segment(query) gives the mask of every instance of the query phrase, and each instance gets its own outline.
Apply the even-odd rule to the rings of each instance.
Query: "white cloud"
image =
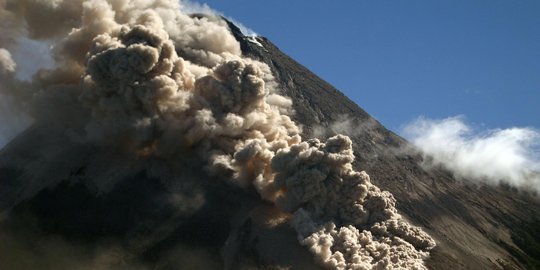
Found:
[[[405,126],[403,130],[406,137],[422,150],[427,158],[426,165],[441,165],[454,172],[457,176],[493,184],[506,183],[516,187],[533,188],[540,192],[540,157],[538,150],[540,143],[540,134],[536,129],[515,127],[506,129],[495,129],[482,132],[478,132],[465,122],[462,116],[434,120],[421,117]]]

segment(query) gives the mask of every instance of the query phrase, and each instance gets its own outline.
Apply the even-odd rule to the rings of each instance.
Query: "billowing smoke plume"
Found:
[[[10,86],[2,91],[16,99],[37,123],[46,123],[64,128],[73,140],[103,144],[142,157],[158,157],[172,161],[185,155],[204,161],[208,173],[227,177],[232,185],[255,190],[263,200],[274,204],[280,211],[289,216],[301,244],[309,249],[321,265],[330,269],[424,268],[423,261],[435,245],[434,241],[420,229],[409,224],[397,212],[393,195],[372,185],[367,174],[355,171],[351,165],[354,159],[351,140],[340,134],[324,142],[317,139],[302,141],[299,127],[287,116],[292,113],[291,100],[281,95],[268,65],[241,56],[240,46],[223,20],[216,16],[188,16],[182,12],[182,5],[173,0],[58,0],[52,1],[28,0],[24,1],[6,1],[2,12],[9,15],[14,25],[23,20],[19,34],[27,33],[30,38],[51,42],[56,68],[39,70],[31,82],[20,82],[12,76],[14,64],[6,50],[2,51],[3,84]]]
[[[277,173],[275,180],[276,186],[286,190],[276,201],[277,206],[288,212],[294,212],[293,225],[298,232],[301,244],[309,247],[323,266],[334,269],[368,269],[421,268],[427,253],[422,251],[433,248],[435,244],[432,239],[418,228],[413,227],[402,219],[395,208],[395,200],[389,192],[382,191],[371,183],[366,173],[354,171],[351,164],[354,159],[351,139],[342,135],[336,135],[323,143],[316,139],[309,140],[278,151],[272,162],[272,167]]]
[[[413,143],[421,149],[426,156],[426,165],[442,165],[452,171],[458,176],[492,184],[506,183],[512,186],[540,191],[540,158],[539,153],[534,151],[540,146],[540,133],[534,129],[526,128],[515,128],[491,130],[483,133],[477,133],[465,123],[462,117],[452,117],[441,120],[433,120],[421,118],[407,125],[404,130]]]

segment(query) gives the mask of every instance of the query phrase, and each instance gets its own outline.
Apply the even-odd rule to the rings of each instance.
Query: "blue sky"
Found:
[[[267,37],[286,53],[338,88],[363,108],[392,130],[399,131],[404,125],[420,116],[437,119],[460,115],[464,115],[468,121],[485,129],[506,128],[515,126],[540,128],[540,6],[540,1],[502,1],[498,0],[482,1],[451,0],[429,1],[338,1],[281,1],[214,0],[200,1],[251,28],[260,35]]]

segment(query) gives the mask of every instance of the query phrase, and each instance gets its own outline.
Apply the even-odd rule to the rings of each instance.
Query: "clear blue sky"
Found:
[[[211,0],[198,0],[237,20],[273,42],[282,50],[343,92],[390,129],[397,130],[405,123],[421,115],[432,118],[442,118],[464,114],[470,122],[482,125],[486,128],[503,128],[518,126],[540,127],[540,1],[500,0],[472,1],[468,0],[408,1],[318,1],[296,0],[285,1]]]

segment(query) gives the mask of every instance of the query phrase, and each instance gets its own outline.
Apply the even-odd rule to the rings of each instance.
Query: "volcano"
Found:
[[[540,204],[537,196],[524,193],[507,186],[496,187],[483,185],[475,185],[473,181],[457,178],[443,168],[425,168],[421,165],[424,159],[411,144],[386,128],[338,90],[283,53],[265,37],[255,37],[262,47],[252,42],[233,25],[229,24],[236,38],[241,42],[243,53],[268,64],[272,69],[286,95],[292,98],[295,111],[294,120],[304,125],[304,132],[310,134],[318,127],[322,126],[330,130],[332,123],[343,121],[343,115],[352,120],[358,129],[350,133],[356,158],[355,166],[360,170],[368,172],[376,184],[392,193],[398,199],[397,207],[413,222],[426,228],[439,244],[431,253],[431,257],[428,261],[428,269],[489,269],[538,268],[538,231]],[[395,151],[399,149],[409,149],[406,151]]]
[[[361,269],[362,262],[351,262],[348,253],[355,245],[336,248],[330,242],[327,255],[322,250],[329,234],[336,243],[350,233],[359,239],[378,232],[373,228],[397,217],[393,205],[401,215],[395,222],[386,224],[379,240],[360,246],[374,269],[389,269],[401,252],[413,262],[411,269],[540,269],[540,201],[536,195],[505,186],[494,187],[459,178],[441,167],[424,168],[422,154],[408,142],[387,129],[339,91],[282,52],[265,37],[245,36],[236,25],[222,18],[198,14],[188,16],[201,25],[214,24],[224,28],[233,39],[219,42],[237,44],[242,61],[218,66],[210,52],[200,57],[200,51],[215,52],[213,45],[194,46],[186,40],[173,38],[174,50],[169,49],[168,35],[151,29],[167,28],[153,14],[143,12],[135,23],[125,19],[125,28],[115,28],[107,35],[92,32],[92,45],[78,61],[85,62],[82,73],[58,78],[46,72],[39,73],[35,82],[16,87],[64,87],[51,98],[40,99],[47,112],[56,104],[71,103],[54,121],[40,117],[0,151],[0,263],[4,269]],[[301,169],[308,168],[307,180],[318,179],[318,162],[331,164],[326,173],[342,179],[353,178],[368,186],[365,206],[369,216],[364,221],[348,220],[331,202],[340,201],[343,195],[318,203],[320,193],[304,200],[309,192],[290,183]],[[274,110],[261,120],[287,128],[284,145],[259,149],[253,137],[233,146],[228,138],[240,138],[235,128],[216,131],[213,122],[205,120],[197,124],[215,103],[221,104],[218,110],[210,110],[214,117],[230,126],[250,120],[252,107],[260,105],[258,89],[261,81],[278,92],[263,95]],[[168,81],[152,80],[168,76],[183,83],[201,99],[162,92],[127,105],[115,105],[114,110],[104,109],[104,99],[113,96],[110,85],[123,80],[134,89],[142,85],[154,89],[168,89]],[[134,52],[141,57],[117,74],[113,67],[122,55]],[[309,225],[317,227],[309,230],[303,227],[302,214],[333,223]],[[266,127],[249,127],[255,138],[259,133],[282,134],[282,129],[266,131]],[[316,163],[297,158],[320,149],[324,157],[315,156]],[[232,89],[234,101],[227,101],[214,90]],[[337,132],[331,126],[345,121],[355,128]],[[203,67],[211,67],[212,77],[195,73]],[[159,116],[149,120],[148,129],[141,121],[150,112]],[[328,194],[333,187],[326,182],[316,187]],[[175,104],[188,104],[189,109],[179,109],[166,102],[174,99]],[[145,99],[156,101],[158,113],[144,103]],[[370,206],[369,196],[375,196],[383,206]],[[196,64],[200,66],[190,69],[194,76],[178,69]],[[256,105],[235,106],[236,98]],[[72,99],[71,86],[84,89]],[[185,62],[169,67],[178,54]],[[342,165],[346,172],[332,170],[334,162]],[[112,5],[116,18],[121,18],[121,8]],[[198,78],[192,81],[179,79],[170,74]],[[243,116],[243,120],[224,116],[231,112]],[[189,115],[184,118],[170,120],[169,115]],[[134,120],[132,125],[115,124],[118,118],[124,123]],[[265,182],[269,176],[278,191]],[[145,107],[143,115],[132,108]],[[145,47],[159,48],[157,55]],[[97,102],[94,93],[105,93]],[[26,17],[30,26],[38,20]],[[74,14],[83,13],[73,4]],[[265,67],[273,78],[265,78]],[[87,105],[81,112],[78,101]],[[265,157],[265,151],[272,151],[272,157]],[[301,143],[296,136],[310,139]],[[385,250],[381,243],[395,249]]]

